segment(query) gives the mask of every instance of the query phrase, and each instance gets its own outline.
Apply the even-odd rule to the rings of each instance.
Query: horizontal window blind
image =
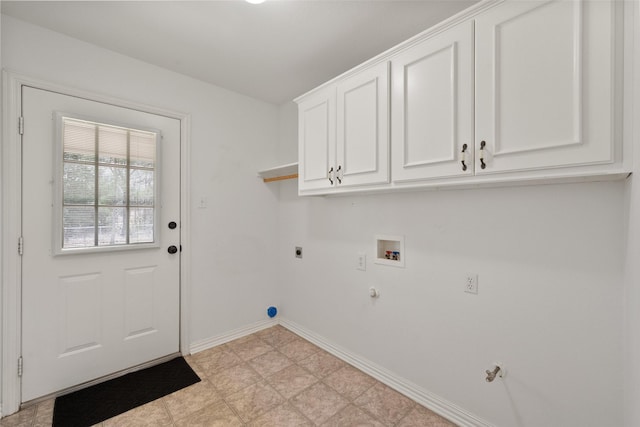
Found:
[[[107,246],[151,243],[155,241],[155,216],[157,144],[158,133],[104,124],[62,116],[62,178],[63,182],[62,207],[62,248],[91,248]]]

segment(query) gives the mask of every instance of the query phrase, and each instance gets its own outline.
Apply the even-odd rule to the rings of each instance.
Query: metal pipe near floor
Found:
[[[495,378],[499,375],[501,378],[504,374],[500,371],[502,370],[501,366],[496,364],[493,370],[486,370],[486,381],[489,382],[493,382]]]

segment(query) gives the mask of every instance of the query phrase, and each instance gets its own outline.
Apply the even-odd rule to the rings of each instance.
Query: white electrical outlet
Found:
[[[464,289],[465,292],[473,294],[478,294],[478,275],[476,274],[468,273],[465,278]]]
[[[359,270],[366,271],[366,254],[364,253],[358,253],[357,256],[357,262],[356,269]]]

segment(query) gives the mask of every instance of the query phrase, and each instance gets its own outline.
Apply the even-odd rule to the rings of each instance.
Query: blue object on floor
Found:
[[[277,315],[277,311],[276,307],[272,306],[268,308],[267,311],[268,316],[271,318],[275,317]]]

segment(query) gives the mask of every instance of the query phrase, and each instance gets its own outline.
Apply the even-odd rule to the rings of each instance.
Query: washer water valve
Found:
[[[501,378],[503,378],[505,374],[504,370],[500,364],[495,364],[494,369],[492,370],[486,370],[485,372],[487,376],[486,377],[486,382],[493,382],[497,375]]]
[[[374,287],[370,287],[369,290],[369,294],[371,298],[378,298],[380,295],[379,291],[375,288]]]

